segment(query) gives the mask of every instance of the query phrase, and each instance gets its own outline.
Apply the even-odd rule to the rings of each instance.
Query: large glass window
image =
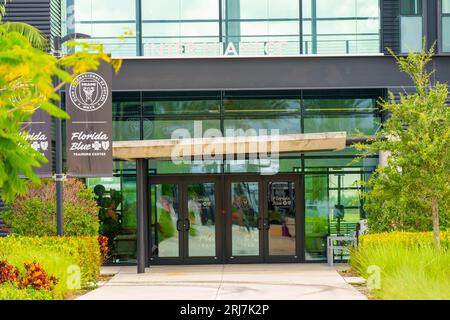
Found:
[[[134,170],[128,172],[124,170],[118,170],[115,176],[111,178],[90,178],[86,179],[87,186],[93,190],[99,207],[100,234],[108,237],[109,253],[109,263],[136,263],[136,228],[137,224],[136,217],[136,178]],[[121,168],[123,163],[119,164]]]
[[[358,135],[371,136],[375,134],[379,129],[381,124],[381,117],[375,97],[375,92],[372,97],[363,93],[359,95],[356,93],[350,94],[337,92],[331,92],[326,94],[313,91],[311,92],[305,91],[304,96],[303,105],[304,109],[303,114],[304,123],[303,127],[304,133],[329,132],[337,132],[346,131],[349,137]],[[305,168],[320,168],[333,167],[337,168],[354,167],[372,168],[377,166],[377,156],[375,155],[356,162],[355,159],[357,152],[354,148],[348,148],[338,152],[328,153],[323,153],[305,154],[304,159],[304,164]]]
[[[379,34],[380,24],[380,9],[378,0],[342,0],[338,2],[334,0],[304,0],[303,2],[303,53],[310,54],[339,54],[376,53],[380,51],[380,38]]]
[[[380,125],[380,119],[375,99],[306,99],[304,102],[305,111],[304,128],[304,133],[346,131],[349,135],[361,133],[365,135],[372,135],[376,132]]]
[[[192,93],[174,92],[166,94],[144,94],[143,99],[143,120],[144,124],[143,131],[144,139],[169,139],[173,137],[200,138],[211,129],[220,130],[220,93],[216,92]]]
[[[115,141],[136,140],[141,140],[141,110],[140,93],[127,93],[115,92],[113,95],[113,138]]]
[[[232,0],[151,0],[146,1],[124,0],[67,0],[67,31],[87,33],[93,37],[93,41],[104,43],[107,49],[117,56],[132,56],[136,55],[173,57],[202,56],[242,56],[320,54],[337,54],[380,53],[380,11],[379,0]],[[73,19],[69,17],[74,12],[75,28],[71,27],[70,23]],[[136,21],[136,17],[141,17],[141,21]],[[70,6],[74,2],[74,11]]]
[[[67,14],[74,14],[74,31],[90,35],[92,38],[90,41],[104,44],[106,50],[118,56],[134,56],[137,54],[136,35],[136,13],[135,0],[73,0],[74,4],[74,10],[67,11]],[[72,22],[72,19],[67,20]]]
[[[450,0],[442,0],[442,36],[441,34],[442,40],[442,51],[445,52],[450,53]]]
[[[228,0],[224,2],[224,41],[227,46],[231,43],[235,46],[237,52],[241,55],[294,55],[299,54],[300,50],[299,44],[300,34],[300,13],[298,0]]]
[[[298,95],[292,92],[272,92],[268,91],[262,92],[234,92],[230,91],[225,93],[223,99],[224,121],[225,135],[233,135],[233,132],[244,131],[249,135],[266,135],[271,133],[271,130],[276,130],[281,134],[288,134],[301,133],[301,101]]]
[[[401,33],[401,52],[407,53],[411,51],[416,52],[420,52],[422,48],[423,34],[423,7],[422,0],[401,0],[400,6],[400,10],[401,16],[400,15]]]
[[[382,92],[378,90],[290,90],[243,91],[232,90],[228,91],[188,92],[113,92],[113,118],[114,140],[155,139],[170,139],[176,130],[182,129],[192,137],[198,134],[203,135],[210,129],[226,134],[227,129],[239,130],[244,133],[262,134],[258,129],[277,129],[282,134],[339,131],[346,131],[351,135],[361,132],[366,135],[374,135],[381,122],[376,100]],[[208,164],[202,161],[177,164],[170,160],[162,161],[149,161],[150,173],[155,174],[180,174],[263,173],[275,168],[281,173],[305,172],[305,202],[306,206],[305,227],[305,252],[307,260],[322,260],[326,258],[326,236],[330,234],[352,234],[359,219],[363,214],[359,187],[353,183],[358,180],[366,180],[377,164],[377,155],[351,164],[355,156],[355,149],[348,148],[339,152],[303,154],[282,154],[275,164],[263,159],[226,159],[221,163]],[[129,263],[136,260],[136,175],[134,162],[114,161],[116,175],[112,178],[87,178],[87,185],[94,190],[100,207],[99,214],[102,234],[110,239],[111,256],[110,263]],[[157,204],[160,199],[167,200],[176,206],[176,198],[171,188],[153,186],[151,193],[152,202]],[[164,240],[165,245],[160,247],[159,255],[171,256],[177,247],[171,245],[171,234],[159,228],[160,232],[153,232],[160,244]],[[153,227],[163,224],[164,212],[157,211]],[[234,248],[243,254],[250,254],[256,248],[246,251],[239,246]],[[343,209],[343,216],[338,215]]]
[[[142,30],[144,55],[153,56],[203,56],[220,55],[220,49],[218,45],[220,41],[219,24],[219,2],[210,0],[152,0],[152,1],[142,1]],[[168,47],[168,43],[173,45]]]
[[[353,171],[349,169],[344,170],[340,169],[327,168],[318,173],[305,174],[305,259],[309,261],[326,259],[326,240],[327,236],[332,235],[350,236],[355,235],[357,224],[364,217],[364,213],[362,208],[363,204],[360,194],[361,188],[358,184],[359,181],[365,181],[368,175],[362,171]]]

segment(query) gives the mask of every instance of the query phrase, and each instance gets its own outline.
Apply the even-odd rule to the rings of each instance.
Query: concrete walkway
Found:
[[[153,266],[144,274],[136,275],[136,267],[115,267],[103,269],[103,273],[117,273],[112,279],[101,287],[77,298],[83,300],[226,300],[230,299],[243,300],[308,300],[315,299],[332,300],[365,299],[367,298],[345,281],[338,273],[335,268],[322,264],[257,264],[253,265],[215,265]]]

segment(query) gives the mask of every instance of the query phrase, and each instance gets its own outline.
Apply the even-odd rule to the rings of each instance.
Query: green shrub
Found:
[[[59,299],[63,298],[65,294],[71,291],[68,282],[70,276],[67,269],[72,266],[79,266],[81,273],[81,286],[85,287],[89,286],[97,281],[101,264],[101,259],[97,237],[32,237],[10,236],[4,238],[0,238],[0,260],[5,260],[17,267],[23,272],[25,271],[23,265],[25,261],[38,261],[48,273],[57,276],[58,282],[52,293],[55,299]]]
[[[52,300],[53,296],[51,292],[43,290],[25,289],[20,289],[16,286],[9,284],[0,285],[0,300]]]
[[[429,246],[433,247],[434,245],[433,232],[392,232],[388,233],[367,234],[363,235],[359,238],[359,243],[360,247],[379,246],[388,243],[394,242],[397,244],[405,245],[409,247],[424,246]],[[441,245],[444,247],[450,247],[450,232],[445,231],[441,231],[440,234]]]
[[[450,299],[450,250],[449,246],[450,238],[450,232],[441,232],[442,246],[441,250],[437,250],[434,246],[432,233],[417,233],[395,232],[389,233],[365,235],[361,237],[358,248],[351,251],[351,267],[364,278],[369,278],[368,267],[374,265],[380,267],[381,277],[381,288],[372,292],[375,297],[382,299],[403,299],[407,300],[424,299]]]
[[[52,236],[56,235],[56,215],[55,182],[52,180],[44,180],[41,186],[37,187],[30,185],[28,194],[17,199],[8,209],[1,213],[1,216],[4,220],[6,224],[10,226],[13,234],[25,236]],[[98,234],[99,227],[97,203],[93,199],[93,192],[84,185],[84,183],[77,179],[68,179],[64,184],[64,231],[67,236],[94,236]]]

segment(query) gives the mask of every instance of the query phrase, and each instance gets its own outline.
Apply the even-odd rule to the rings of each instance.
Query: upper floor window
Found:
[[[90,35],[94,41],[104,43],[107,49],[117,56],[128,56],[141,55],[154,57],[161,56],[250,56],[274,55],[279,56],[307,54],[368,54],[380,52],[380,0],[192,0],[70,0],[74,5],[74,10],[70,10],[67,2],[67,12],[74,12],[75,28],[69,32],[82,32]],[[141,17],[142,21],[136,21],[137,17]]]
[[[87,34],[92,37],[91,41],[105,44],[105,50],[112,52],[116,55],[125,56],[135,56],[137,47],[136,38],[136,13],[135,0],[74,0],[74,9],[67,10],[67,14],[73,14],[74,30],[69,31]]]
[[[401,52],[406,53],[411,52],[409,51],[417,52],[421,51],[422,47],[423,35],[423,0],[401,0],[400,7],[401,40]]]
[[[303,20],[303,31],[304,53],[315,54],[355,54],[362,53],[367,54],[380,52],[380,9],[378,0],[303,0],[302,16]]]
[[[147,56],[176,56],[180,55],[191,56],[202,56],[217,55],[219,46],[217,45],[220,41],[219,20],[219,2],[214,0],[154,0],[150,1],[142,1],[142,38],[143,54]]]
[[[442,51],[445,52],[450,52],[450,0],[442,0]]]

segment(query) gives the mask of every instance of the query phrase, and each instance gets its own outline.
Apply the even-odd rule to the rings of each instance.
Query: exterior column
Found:
[[[148,264],[148,224],[147,226],[149,212],[148,207],[148,159],[136,159],[136,172],[137,178],[136,182],[137,206],[137,273],[145,273],[145,269]]]

